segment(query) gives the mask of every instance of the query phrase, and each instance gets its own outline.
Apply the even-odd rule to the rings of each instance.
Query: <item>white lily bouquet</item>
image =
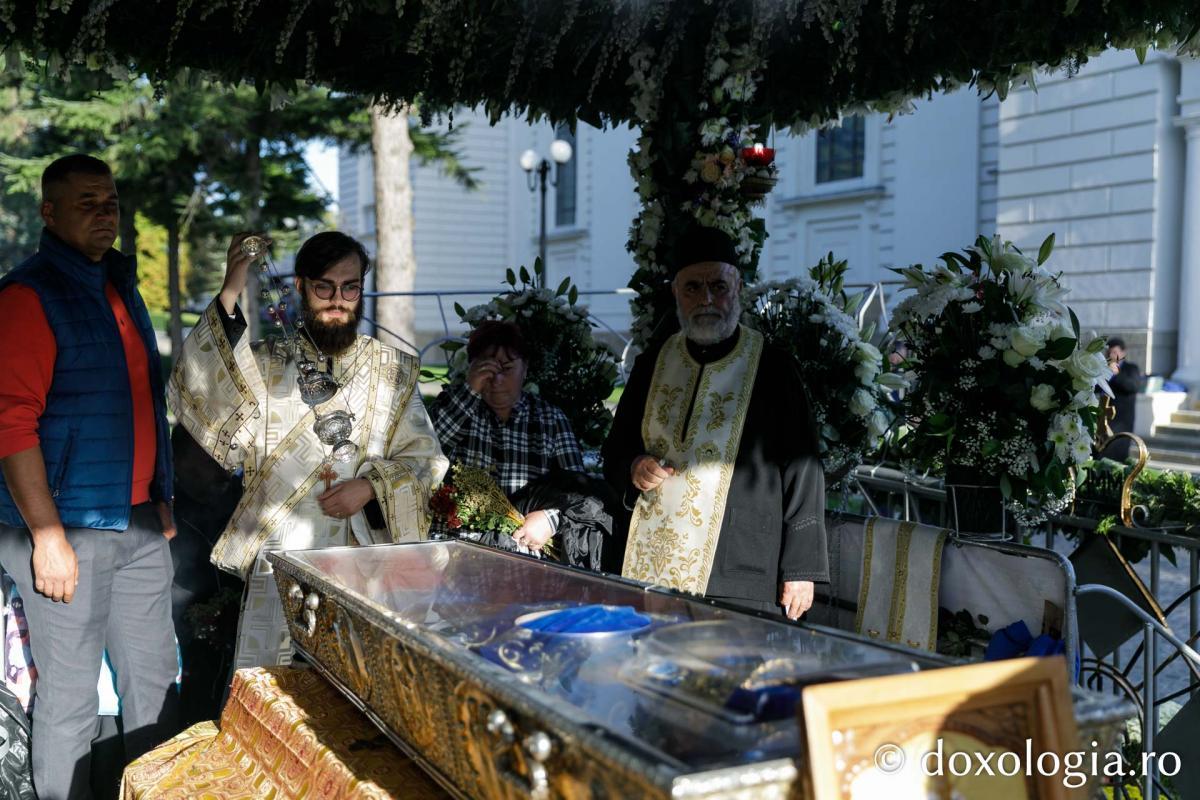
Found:
[[[792,354],[808,390],[811,409],[818,427],[819,443],[827,486],[835,486],[850,471],[878,449],[895,416],[887,397],[907,384],[903,375],[887,371],[881,351],[870,342],[875,326],[861,331],[854,315],[863,299],[861,294],[849,295],[844,290],[845,261],[835,261],[831,253],[805,276],[782,282],[763,283],[747,289],[744,297],[748,322],[762,332],[767,342]]]
[[[948,483],[969,483],[982,477],[996,480],[1009,508],[1021,524],[1036,524],[1067,506],[1086,475],[1098,418],[1098,391],[1110,393],[1103,338],[1082,338],[1077,317],[1063,302],[1067,289],[1044,265],[1053,249],[1053,234],[1043,244],[1035,261],[1008,242],[982,237],[964,253],[946,253],[931,270],[918,265],[896,271],[906,279],[905,288],[914,291],[898,305],[890,327],[912,348],[909,365],[917,371],[916,385],[904,396],[904,411],[909,432],[897,443],[907,466],[946,474]]]

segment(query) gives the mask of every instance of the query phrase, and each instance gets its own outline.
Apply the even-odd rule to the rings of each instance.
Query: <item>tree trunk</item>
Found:
[[[168,242],[168,281],[169,303],[169,329],[172,360],[177,359],[182,350],[183,340],[181,312],[180,239],[180,226],[178,220],[172,219],[167,226]]]
[[[129,202],[122,204],[119,228],[120,246],[120,252],[126,255],[136,255],[137,240],[136,217],[138,208],[135,203]]]
[[[375,286],[377,292],[412,292],[415,284],[416,264],[413,242],[413,206],[410,167],[413,145],[410,137],[407,106],[397,114],[387,114],[379,105],[371,108],[376,233]],[[378,297],[375,318],[381,330],[379,339],[394,346],[415,342],[413,297]]]
[[[261,154],[261,137],[252,132],[247,134],[245,154],[245,175],[247,189],[245,215],[246,229],[251,232],[262,233],[263,218],[261,205],[263,188]],[[259,338],[259,298],[260,286],[256,269],[251,269],[241,300],[242,309],[248,324],[247,335],[253,340]]]

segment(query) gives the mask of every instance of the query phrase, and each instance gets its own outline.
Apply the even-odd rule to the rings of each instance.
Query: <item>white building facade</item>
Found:
[[[888,119],[878,115],[849,121],[839,130],[797,136],[774,135],[781,180],[763,208],[769,234],[760,266],[764,278],[777,279],[799,274],[829,252],[849,261],[851,282],[882,285],[890,296],[897,287],[892,267],[934,262],[941,253],[966,247],[980,234],[998,234],[1033,252],[1052,231],[1057,241],[1051,266],[1063,271],[1083,327],[1125,338],[1142,370],[1200,383],[1200,61],[1154,53],[1141,65],[1131,53],[1113,51],[1095,59],[1078,74],[1040,76],[1037,90],[1014,91],[1003,103],[967,89],[918,101],[916,113]],[[517,162],[530,147],[547,158],[554,130],[508,119],[493,127],[477,114],[455,115],[464,161],[479,169],[480,190],[465,192],[431,166],[413,168],[417,292],[440,292],[452,333],[461,329],[451,304],[471,305],[500,290],[505,268],[532,264],[539,245],[539,194]],[[575,155],[547,193],[547,259],[550,285],[570,275],[602,322],[620,330],[628,327],[628,295],[619,294],[635,268],[624,246],[638,205],[625,158],[636,137],[628,128],[602,131],[581,124],[572,141]],[[370,242],[374,232],[370,155],[341,154],[339,183],[343,229]],[[442,335],[443,322],[434,297],[418,298],[418,329],[424,340]]]

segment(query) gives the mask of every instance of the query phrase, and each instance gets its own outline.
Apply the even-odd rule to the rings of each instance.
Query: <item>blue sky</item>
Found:
[[[336,204],[338,192],[338,171],[337,166],[338,152],[335,147],[328,147],[321,143],[315,141],[306,148],[305,157],[315,178],[317,186],[330,194]]]

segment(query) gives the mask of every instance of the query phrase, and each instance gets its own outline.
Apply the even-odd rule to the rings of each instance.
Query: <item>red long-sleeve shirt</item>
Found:
[[[37,293],[30,287],[14,283],[0,292],[0,459],[40,444],[38,429],[52,382],[57,351],[56,342]],[[117,323],[128,367],[133,415],[134,452],[131,503],[135,505],[148,501],[154,475],[157,443],[154,406],[150,383],[147,350],[135,324],[115,287],[109,281],[104,289]]]

